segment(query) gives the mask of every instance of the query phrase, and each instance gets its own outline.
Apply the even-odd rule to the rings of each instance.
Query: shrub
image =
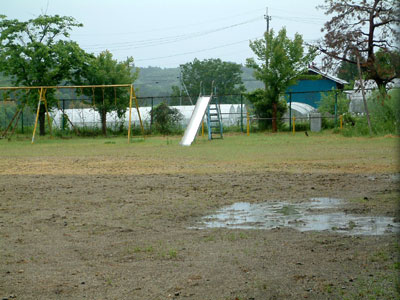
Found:
[[[152,109],[150,113],[153,119],[153,124],[156,131],[162,134],[170,134],[174,132],[180,131],[179,123],[183,117],[179,110],[175,108],[171,108],[165,103],[163,102],[158,105]]]
[[[331,115],[335,115],[335,92],[331,92],[327,93],[321,93],[321,99],[318,104],[318,111],[322,113],[327,113]],[[347,97],[345,93],[341,92],[337,92],[337,115],[342,115],[348,112],[349,105],[350,101]]]
[[[373,134],[377,135],[394,134],[400,134],[400,90],[396,89],[391,91],[384,97],[376,90],[367,100]],[[343,135],[348,136],[352,136],[369,135],[369,131],[366,116],[353,117],[346,114],[344,119],[345,123],[345,127],[343,131]]]
[[[245,95],[248,100],[253,104],[255,111],[256,116],[262,119],[258,121],[258,127],[260,130],[264,130],[272,128],[273,104],[272,100],[266,96],[265,91],[261,89],[258,89],[254,91]],[[280,99],[277,104],[277,125],[279,129],[283,126],[282,116],[283,116],[287,109],[286,99]]]

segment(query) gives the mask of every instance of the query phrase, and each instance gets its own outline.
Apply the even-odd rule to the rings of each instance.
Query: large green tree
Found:
[[[296,33],[293,40],[287,37],[286,29],[282,28],[276,36],[273,30],[264,34],[264,38],[250,42],[250,47],[258,59],[251,58],[247,59],[247,66],[254,69],[254,74],[255,78],[263,82],[265,87],[264,96],[264,101],[266,105],[272,105],[272,128],[275,133],[277,129],[278,106],[280,97],[287,89],[291,85],[295,84],[299,76],[305,73],[308,66],[315,56],[314,51],[311,49],[306,53],[304,49],[303,40],[301,35]],[[262,108],[267,106],[259,104],[257,106]],[[258,102],[262,101],[257,96],[255,98]]]
[[[15,86],[50,86],[57,85],[70,80],[80,75],[85,68],[88,55],[79,47],[77,43],[66,39],[70,37],[70,31],[75,27],[80,27],[83,25],[77,22],[74,18],[65,16],[53,15],[55,16],[41,15],[36,18],[25,21],[21,21],[14,19],[7,19],[6,16],[0,15],[0,72],[9,77]],[[23,101],[27,103],[34,109],[38,106],[38,94],[31,91]],[[45,135],[45,111],[43,103],[40,107],[39,119],[40,123],[40,135]],[[54,90],[48,90],[46,96],[49,107],[56,105],[56,101],[54,98]]]
[[[231,62],[225,62],[219,59],[206,59],[202,61],[194,58],[194,61],[181,65],[181,79],[183,84],[191,98],[194,99],[202,92],[209,94],[212,88],[212,83],[214,80],[214,87],[216,87],[218,95],[226,95],[239,94],[245,90],[241,77],[242,71],[241,65]],[[176,86],[172,86],[173,94],[171,95],[176,96],[180,95],[180,88]],[[181,93],[186,94],[185,90]]]
[[[273,99],[266,96],[266,93],[264,89],[258,89],[246,94],[246,98],[253,104],[255,111],[257,117],[260,118],[258,122],[259,128],[261,130],[271,129],[273,122],[270,120],[276,120],[276,126],[278,127],[283,125],[281,119],[284,114],[287,110],[287,105],[286,101],[283,96],[278,102],[272,103]]]
[[[113,58],[111,53],[108,51],[104,51],[90,61],[89,65],[83,77],[82,84],[97,85],[132,84],[136,79],[138,75],[138,72],[133,72],[133,58],[129,57],[125,61],[119,62]],[[83,93],[87,96],[91,98],[94,96],[95,107],[100,115],[102,126],[102,131],[105,136],[107,133],[107,128],[106,124],[107,120],[107,113],[115,110],[120,118],[125,113],[129,103],[129,89],[125,87],[109,87],[107,88],[83,89]]]
[[[357,66],[357,58],[359,59],[362,71],[366,74],[366,79],[371,79],[375,81],[381,91],[385,91],[386,84],[400,75],[396,66],[396,54],[398,50],[400,17],[400,13],[399,9],[400,5],[398,0],[325,0],[325,4],[318,7],[324,10],[326,15],[332,15],[331,19],[325,24],[322,30],[325,33],[324,38],[318,45],[318,49],[326,55],[326,67],[334,67],[337,62],[345,62]]]

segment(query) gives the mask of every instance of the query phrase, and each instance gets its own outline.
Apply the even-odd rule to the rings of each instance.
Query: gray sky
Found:
[[[78,21],[84,24],[84,28],[76,28],[71,34],[71,39],[78,42],[83,49],[96,54],[106,49],[110,50],[115,58],[122,60],[129,56],[134,56],[135,66],[144,67],[148,66],[175,67],[195,59],[219,58],[223,60],[244,64],[246,59],[254,56],[249,47],[249,41],[261,37],[266,29],[266,23],[264,16],[268,6],[268,13],[271,17],[270,28],[278,31],[285,26],[291,38],[296,32],[303,35],[304,40],[309,42],[323,37],[320,31],[328,17],[314,7],[323,4],[323,0],[309,0],[305,1],[293,0],[268,1],[264,0],[0,0],[1,5],[0,14],[4,14],[9,18],[16,18],[20,20],[28,20],[44,13],[52,15],[56,14],[73,17]]]

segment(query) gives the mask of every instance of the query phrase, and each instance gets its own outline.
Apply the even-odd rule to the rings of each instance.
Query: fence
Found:
[[[95,107],[81,97],[71,97],[67,98],[58,99],[58,105],[50,110],[50,115],[52,120],[52,124],[55,129],[61,131],[68,131],[73,129],[72,127],[95,131],[101,127],[101,118]],[[196,99],[191,99],[188,97],[176,97],[167,96],[163,97],[137,97],[139,105],[139,111],[145,128],[147,132],[151,132],[153,123],[152,109],[162,102],[167,103],[170,107],[178,109],[182,116],[181,126],[185,127],[189,121],[193,110]],[[228,127],[243,125],[246,117],[246,106],[250,105],[243,95],[229,95],[220,97],[223,126]],[[0,101],[0,130],[3,131],[7,128],[21,103],[19,99],[7,99],[3,97],[3,101]],[[35,121],[36,108],[25,106],[19,120],[16,130],[17,133],[30,133],[34,125]],[[107,128],[111,131],[119,131],[124,130],[128,126],[129,114],[129,109],[120,118],[115,111],[108,112],[106,118]],[[132,122],[133,126],[139,126],[139,117],[136,110],[132,110]]]
[[[76,93],[71,93],[70,97],[59,99],[58,107],[53,107],[50,113],[54,127],[61,132],[71,131],[74,127],[95,131],[101,128],[101,119],[94,106],[83,98],[76,96]],[[288,103],[287,113],[281,117],[280,130],[291,130],[294,116],[296,120],[296,125],[300,129],[308,129],[311,121],[310,113],[315,110],[314,107],[317,100],[321,98],[321,93],[331,93],[334,100],[335,114],[324,116],[323,122],[332,122],[331,126],[338,126],[339,117],[337,107],[337,96],[339,91],[315,91],[311,92],[294,92],[281,95]],[[261,122],[272,124],[273,118],[260,118],[255,115],[253,106],[244,95],[223,95],[218,97],[221,109],[223,127],[242,132],[246,132],[247,112],[249,112],[249,124],[252,130],[258,130]],[[183,117],[180,125],[183,129],[189,120],[197,99],[182,96],[176,97],[169,96],[143,97],[137,96],[143,124],[148,133],[151,133],[154,119],[151,113],[152,109],[162,102],[166,103],[171,107],[178,109]],[[12,119],[20,103],[20,99],[8,99],[0,92],[0,109],[0,131],[5,130]],[[35,120],[35,108],[25,107],[20,118],[16,129],[16,133],[31,133]],[[114,110],[107,114],[107,128],[111,131],[118,131],[125,130],[128,124],[129,114],[128,110],[120,118]],[[139,119],[136,110],[132,110],[132,125],[138,127]],[[347,91],[347,93],[358,93],[358,91]]]

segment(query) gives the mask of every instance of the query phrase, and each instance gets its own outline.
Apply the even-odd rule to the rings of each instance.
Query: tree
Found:
[[[125,84],[130,84],[134,82],[138,76],[138,72],[132,72],[133,57],[130,57],[121,63],[113,59],[112,54],[108,51],[104,51],[90,61],[90,63],[86,71],[83,75],[83,82],[79,83],[90,85],[102,85]],[[117,112],[118,117],[122,117],[129,105],[129,90],[125,87],[116,87],[114,88],[106,88],[84,89],[83,92],[86,96],[95,98],[95,109],[99,112],[102,125],[102,132],[105,136],[107,133],[107,128],[106,124],[107,120],[107,113],[113,111]]]
[[[252,92],[246,94],[246,98],[252,103],[255,109],[255,112],[258,118],[260,118],[258,123],[261,130],[263,130],[271,128],[272,122],[271,124],[270,119],[274,120],[273,115],[274,117],[274,107],[276,107],[275,119],[277,120],[277,127],[282,125],[281,119],[284,114],[287,110],[287,104],[285,99],[281,99],[274,105],[271,101],[273,99],[266,96],[265,90],[261,89],[257,89]]]
[[[281,94],[285,92],[288,87],[296,83],[298,77],[305,73],[309,64],[315,56],[314,51],[310,51],[306,54],[304,50],[302,36],[296,33],[294,40],[289,39],[286,34],[286,29],[282,28],[276,37],[273,30],[264,34],[264,38],[250,42],[250,47],[258,59],[258,62],[252,58],[247,59],[247,66],[254,69],[254,74],[255,78],[263,82],[265,86],[264,103],[272,106],[272,123],[273,131],[277,132],[278,105]]]
[[[153,119],[153,123],[155,126],[157,131],[163,134],[168,134],[172,132],[174,127],[176,127],[182,119],[183,117],[179,110],[175,108],[170,108],[165,102],[161,102],[161,103],[152,109],[150,113]]]
[[[380,90],[385,90],[386,84],[400,75],[398,71],[392,63],[391,59],[395,58],[391,53],[397,49],[396,42],[399,38],[399,32],[397,27],[400,23],[399,12],[399,4],[398,0],[325,0],[325,4],[318,7],[324,10],[326,15],[333,15],[331,20],[327,21],[322,30],[325,34],[324,39],[317,46],[320,51],[328,56],[326,57],[327,67],[333,67],[337,61],[349,63],[353,65],[357,65],[357,57],[359,58],[362,71],[366,74],[366,79],[371,79],[375,81]],[[385,56],[388,61],[382,65],[379,56]],[[380,49],[380,55],[377,55],[377,49]]]
[[[10,20],[1,14],[0,19],[0,72],[9,77],[14,85],[35,86],[54,86],[70,80],[80,75],[85,68],[88,55],[75,42],[71,41],[61,40],[69,37],[69,32],[75,27],[84,26],[71,17],[55,15],[56,16],[42,15],[34,19],[23,22],[14,19]],[[45,111],[43,102],[40,107],[39,119],[40,123],[40,135],[45,135]],[[34,109],[38,106],[38,94],[31,92],[24,101]],[[47,90],[46,97],[48,105],[50,107],[55,106],[54,90]]]
[[[202,61],[194,58],[194,61],[181,65],[181,73],[182,71],[181,79],[187,90],[191,98],[195,98],[201,93],[200,88],[207,94],[211,93],[212,83],[214,80],[214,85],[217,89],[217,94],[222,95],[239,94],[245,90],[244,87],[241,76],[242,70],[241,65],[230,62],[224,62],[219,59],[206,59]],[[176,86],[172,86],[173,96],[179,96],[180,89]]]
[[[342,61],[339,66],[337,72],[337,76],[341,79],[354,84],[354,81],[357,80],[358,76],[359,76],[358,71],[357,65],[355,65],[345,61]]]

